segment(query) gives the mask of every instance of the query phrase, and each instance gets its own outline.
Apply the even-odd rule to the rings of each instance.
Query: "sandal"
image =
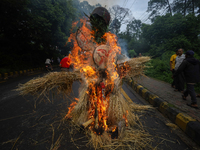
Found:
[[[182,96],[182,99],[185,100],[186,100],[186,98],[183,94]]]
[[[187,102],[187,105],[193,108],[198,109],[199,109],[197,105],[198,104],[188,104]]]

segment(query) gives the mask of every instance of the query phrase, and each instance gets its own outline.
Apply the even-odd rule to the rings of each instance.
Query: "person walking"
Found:
[[[52,63],[51,65],[51,61],[48,57],[45,62],[45,65],[48,65],[51,69],[52,70],[53,70]]]
[[[184,74],[186,81],[186,90],[184,92],[182,96],[183,100],[186,100],[186,98],[188,95],[188,93],[191,97],[191,103],[187,103],[187,105],[193,108],[194,108],[198,109],[197,100],[196,101],[196,96],[194,88],[195,83],[199,82],[200,80],[200,61],[196,59],[193,57],[194,53],[192,50],[190,50],[185,53],[186,57],[181,64],[175,73],[174,76],[175,77],[182,72],[184,72]]]
[[[175,90],[173,91],[178,91],[183,93],[184,87],[184,79],[185,81],[184,77],[184,73],[182,72],[176,76],[175,81]],[[175,61],[175,69],[174,67],[175,72],[176,72],[181,64],[185,58],[185,54],[183,54],[183,49],[181,48],[179,49],[178,50],[178,54]]]
[[[178,49],[177,49],[175,54],[172,55],[170,59],[170,71],[172,72],[172,76],[173,76],[175,72],[174,68],[175,70],[175,61],[178,54]],[[175,87],[175,78],[173,78],[173,81],[171,85],[174,89]]]

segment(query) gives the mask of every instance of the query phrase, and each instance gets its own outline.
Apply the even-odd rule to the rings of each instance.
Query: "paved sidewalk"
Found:
[[[192,108],[186,105],[187,103],[191,103],[191,99],[190,96],[188,96],[186,101],[184,100],[182,100],[182,93],[180,92],[176,92],[175,93],[174,88],[171,87],[171,84],[167,83],[166,82],[155,79],[148,77],[140,77],[142,78],[135,79],[133,80],[140,84],[149,91],[153,93],[159,97],[160,98],[167,102],[171,105],[177,109],[178,109],[182,112],[190,116],[200,122],[200,98],[197,98],[197,102],[199,109]]]

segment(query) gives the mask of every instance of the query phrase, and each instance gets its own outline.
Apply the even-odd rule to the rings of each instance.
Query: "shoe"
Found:
[[[176,92],[180,90],[176,89],[174,91]]]
[[[185,100],[186,100],[186,98],[183,94],[182,96],[182,99]]]
[[[194,103],[188,104],[187,102],[187,105],[193,108],[198,109],[199,109],[197,105],[198,104],[192,104]]]
[[[200,94],[197,95],[195,96],[200,98]]]

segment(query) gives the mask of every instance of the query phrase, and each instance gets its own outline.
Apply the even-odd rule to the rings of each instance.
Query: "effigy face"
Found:
[[[109,58],[109,56],[112,52],[112,49],[111,51],[110,46],[105,45],[101,45],[97,47],[94,51],[93,55],[95,64],[101,69],[105,69],[107,67],[107,63]]]

